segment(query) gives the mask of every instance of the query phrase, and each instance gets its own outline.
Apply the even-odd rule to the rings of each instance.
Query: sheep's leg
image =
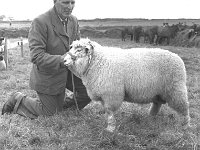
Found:
[[[187,90],[186,85],[183,90],[183,87],[178,88],[175,90],[174,90],[170,93],[171,97],[169,96],[170,97],[168,101],[167,100],[169,107],[170,107],[176,111],[176,112],[182,116],[183,116],[183,120],[181,125],[185,128],[189,127],[190,125],[189,107],[189,104],[187,94]]]
[[[157,115],[157,114],[159,111],[162,105],[163,104],[167,103],[163,100],[162,99],[159,95],[155,96],[153,99],[153,103],[150,110],[150,115],[154,116]]]
[[[113,111],[112,111],[107,108],[105,111],[106,111],[105,116],[106,119],[108,124],[106,130],[110,132],[114,132],[114,131],[116,127],[116,122]]]
[[[149,114],[153,116],[157,115],[157,113],[158,113],[160,109],[162,104],[160,103],[154,103],[154,101],[151,107],[150,112]]]
[[[110,132],[111,132],[115,131],[116,127],[116,121],[114,116],[114,112],[117,110],[118,110],[122,103],[123,97],[120,95],[124,95],[122,94],[115,95],[113,94],[109,96],[107,95],[103,98],[103,102],[102,104],[104,105],[105,113],[105,117],[107,121],[108,124],[106,130]]]

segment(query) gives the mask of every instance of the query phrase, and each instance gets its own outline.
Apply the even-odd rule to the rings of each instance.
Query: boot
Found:
[[[19,105],[21,101],[25,95],[20,92],[13,92],[10,96],[8,100],[7,100],[3,106],[2,111],[2,115],[5,114],[11,114],[16,108],[17,110],[17,108]]]
[[[66,97],[64,102],[63,107],[64,110],[70,108],[75,109],[73,108],[77,109],[76,103],[75,100],[68,97]],[[77,99],[78,109],[81,110],[85,107],[85,106],[89,104],[91,100],[89,99],[84,100],[84,98],[82,98],[82,101],[78,100]]]

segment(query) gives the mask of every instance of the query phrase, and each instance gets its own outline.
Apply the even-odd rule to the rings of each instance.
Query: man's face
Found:
[[[68,17],[72,12],[73,9],[75,5],[75,0],[58,0],[55,2],[55,6],[58,13],[61,18],[64,19]]]

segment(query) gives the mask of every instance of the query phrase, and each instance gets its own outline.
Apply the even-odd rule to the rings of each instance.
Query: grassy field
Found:
[[[163,25],[163,22],[167,22],[171,25],[172,24],[176,24],[180,22],[182,23],[186,23],[188,25],[192,25],[193,23],[198,24],[200,24],[200,19],[150,19],[152,20],[146,19],[115,19],[110,18],[106,19],[102,19],[84,20],[79,20],[80,27],[86,26],[95,27],[108,27],[125,26],[135,26],[139,25],[146,26],[159,25]],[[31,21],[13,21],[11,27],[9,21],[0,21],[0,28],[15,28],[30,27],[31,23]]]
[[[141,105],[124,103],[120,110],[115,114],[117,121],[118,131],[123,135],[114,136],[110,135],[104,131],[106,124],[103,116],[98,112],[102,110],[102,105],[92,103],[84,109],[83,109],[79,115],[76,110],[70,109],[64,111],[51,117],[39,117],[38,119],[32,120],[19,116],[15,114],[11,115],[4,115],[0,117],[0,150],[6,150],[10,149],[15,150],[169,150],[191,150],[193,149],[200,150],[200,66],[200,50],[195,48],[187,48],[163,46],[162,48],[167,49],[179,55],[184,61],[186,66],[188,78],[187,79],[188,94],[190,105],[190,114],[193,127],[186,136],[183,136],[183,132],[179,130],[179,116],[173,110],[166,106],[163,106],[156,119],[156,121],[149,117],[148,112],[150,105]],[[2,108],[3,104],[12,92],[17,90],[23,92],[29,96],[36,97],[36,93],[30,89],[28,84],[29,80],[29,73],[31,68],[31,64],[29,61],[29,51],[27,43],[24,47],[25,55],[23,59],[20,55],[20,46],[9,50],[9,65],[7,71],[0,72],[0,108]],[[118,39],[105,39],[92,39],[103,45],[125,48],[140,47],[154,47],[151,45],[138,44],[129,41],[123,42]]]

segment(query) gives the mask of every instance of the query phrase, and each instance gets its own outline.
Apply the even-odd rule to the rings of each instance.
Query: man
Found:
[[[71,72],[65,67],[64,62],[64,57],[66,53],[69,49],[70,44],[75,40],[80,38],[78,20],[71,14],[75,4],[75,0],[54,0],[54,7],[47,12],[34,19],[31,26],[28,39],[29,43],[31,61],[33,64],[32,69],[30,75],[30,87],[37,92],[38,98],[32,98],[25,95],[19,92],[13,93],[6,103],[4,105],[2,110],[2,114],[7,113],[15,113],[34,119],[41,115],[45,116],[49,116],[54,114],[63,110],[63,106],[65,95],[65,88],[72,90]],[[85,88],[82,83],[81,79],[74,76],[75,90],[75,94],[78,104],[79,109],[83,108],[91,101],[88,96]],[[67,102],[67,107],[75,105],[75,101]]]

